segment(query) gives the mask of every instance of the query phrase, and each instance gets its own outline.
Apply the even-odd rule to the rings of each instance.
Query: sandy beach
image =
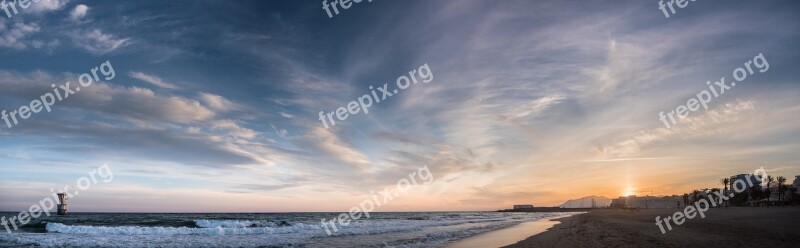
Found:
[[[620,210],[597,210],[581,215],[558,219],[561,223],[544,232],[507,247],[627,247],[734,247],[753,246],[776,247],[796,247],[800,242],[800,207],[773,207],[771,208],[743,208],[713,209],[707,212],[705,219],[694,218],[679,226],[673,226],[673,230],[663,234],[655,224],[655,216],[667,216],[674,213],[677,209],[655,209],[634,211]]]

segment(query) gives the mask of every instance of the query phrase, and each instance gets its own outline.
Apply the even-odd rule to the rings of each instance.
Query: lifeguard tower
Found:
[[[66,193],[58,193],[57,195],[59,199],[59,203],[57,206],[57,215],[66,215],[67,213],[67,199]]]

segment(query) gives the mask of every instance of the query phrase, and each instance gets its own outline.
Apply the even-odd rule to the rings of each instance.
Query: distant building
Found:
[[[513,208],[514,210],[527,209],[532,209],[535,207],[532,205],[514,205]]]
[[[684,206],[683,202],[683,198],[679,196],[666,196],[662,197],[650,196],[644,196],[640,197],[633,195],[630,196],[620,197],[616,199],[612,199],[612,203],[611,207],[616,208],[678,208]]]
[[[800,176],[796,176],[796,177],[793,183],[794,186],[800,189]]]
[[[613,199],[612,198],[612,202],[610,206],[612,208],[626,208],[626,202],[627,198],[625,197],[619,197],[621,198]]]
[[[695,200],[705,199],[709,199],[709,195],[712,195],[712,197],[716,197],[713,192],[724,191],[723,189],[717,188],[706,188],[698,190],[697,198]]]
[[[577,199],[572,199],[565,202],[558,207],[565,208],[604,208],[609,207],[612,199],[600,196],[588,196]]]

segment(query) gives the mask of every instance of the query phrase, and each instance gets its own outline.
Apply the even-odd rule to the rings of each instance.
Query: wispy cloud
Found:
[[[603,156],[614,158],[624,157],[633,155],[636,156],[642,148],[653,143],[665,141],[669,139],[690,140],[705,136],[722,136],[739,130],[734,125],[739,123],[750,115],[742,115],[744,112],[755,111],[755,103],[751,101],[740,101],[738,102],[725,104],[722,109],[709,111],[703,115],[679,119],[680,124],[670,129],[661,127],[648,131],[641,131],[629,139],[619,142],[615,145],[602,149]]]
[[[166,82],[160,78],[152,75],[148,75],[141,72],[135,72],[131,71],[128,75],[133,78],[135,78],[154,85],[160,88],[171,89],[179,89],[177,88],[179,87],[174,84]]]
[[[116,38],[111,34],[105,33],[99,29],[94,29],[87,31],[82,31],[74,32],[70,35],[75,45],[95,54],[105,54],[126,46],[130,44],[130,38]]]
[[[22,22],[12,22],[4,20],[0,20],[0,32],[3,35],[0,35],[0,48],[5,47],[19,50],[28,48],[28,40],[25,40],[32,34],[36,33],[40,31],[40,27],[36,23],[26,24]]]
[[[226,111],[235,110],[241,107],[237,104],[221,96],[208,93],[200,93],[200,100],[206,105],[213,109],[222,111]]]
[[[339,162],[360,170],[364,170],[369,168],[371,163],[368,157],[342,140],[336,135],[323,127],[313,127],[309,133],[299,139],[304,146],[313,147],[318,151],[323,153],[335,159]]]
[[[35,13],[39,13],[50,12],[62,9],[64,7],[69,3],[69,0],[39,0],[41,1],[33,2],[30,7],[29,10]]]
[[[286,118],[290,118],[288,119],[294,118],[294,115],[281,111],[282,112],[279,112],[280,115]]]
[[[62,106],[102,112],[108,114],[133,118],[142,120],[159,121],[168,121],[178,123],[188,123],[210,119],[216,115],[214,111],[204,106],[197,100],[179,96],[158,94],[149,89],[136,87],[123,87],[103,82],[96,82],[89,87],[85,87],[69,101],[64,101]],[[4,71],[0,71],[3,77],[0,81],[0,86],[11,89],[3,92],[3,95],[22,97],[32,99],[37,98],[43,93],[42,89],[49,89],[51,83],[60,81],[65,83],[70,77],[57,76],[42,72],[24,73],[19,73]]]
[[[258,134],[257,132],[251,129],[241,127],[239,124],[234,121],[230,120],[221,120],[212,122],[212,127],[216,129],[220,129],[229,130],[231,135],[246,139],[251,139],[255,138]]]

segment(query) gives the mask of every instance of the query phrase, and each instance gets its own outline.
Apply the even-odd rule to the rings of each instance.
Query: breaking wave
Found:
[[[322,230],[320,225],[311,225],[299,223],[291,226],[279,227],[227,227],[217,226],[206,228],[174,227],[150,227],[128,226],[116,226],[112,227],[102,226],[92,226],[66,225],[58,223],[48,223],[46,229],[48,233],[79,234],[127,235],[188,235],[193,234],[198,235],[240,235],[263,234],[279,234],[316,231]],[[229,223],[229,225],[241,225],[245,223],[235,224]]]
[[[240,220],[208,220],[203,219],[199,220],[194,220],[196,226],[202,228],[215,228],[219,227],[226,228],[245,228],[268,227],[281,227],[292,226],[292,224],[288,222],[284,221],[275,222],[269,221]]]
[[[319,221],[322,217],[331,219],[332,214],[267,214],[263,215],[235,214],[93,214],[74,215],[70,218],[55,218],[58,222],[44,221],[30,230],[11,233],[0,232],[0,246],[25,247],[31,246],[50,247],[192,247],[306,247],[310,248],[325,247],[379,247],[387,246],[415,248],[441,247],[460,239],[526,222],[568,215],[564,213],[524,213],[465,212],[461,213],[377,213],[370,219],[353,221],[346,226],[339,226],[338,231],[328,235],[325,228],[334,228],[328,224],[323,227]]]

